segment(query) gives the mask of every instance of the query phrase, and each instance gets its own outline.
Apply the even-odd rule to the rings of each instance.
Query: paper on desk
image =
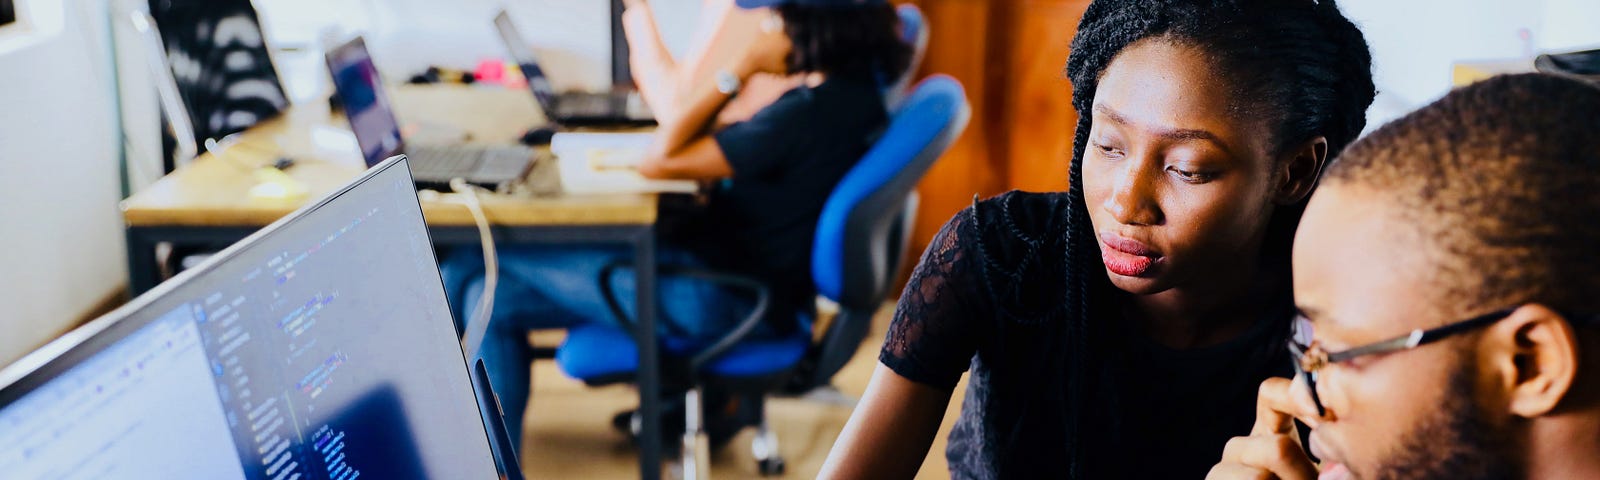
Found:
[[[557,158],[563,189],[570,193],[667,193],[671,192],[692,193],[698,189],[696,182],[684,180],[653,180],[641,176],[636,169],[652,139],[649,133],[559,133],[552,137],[551,150]]]
[[[553,135],[551,142],[551,150],[599,148],[644,149],[648,147],[653,138],[653,134],[648,132],[622,133],[600,132],[561,132]]]
[[[598,169],[619,168],[636,168],[653,138],[651,133],[578,133],[564,132],[555,134],[551,141],[551,151],[557,155],[584,156]]]

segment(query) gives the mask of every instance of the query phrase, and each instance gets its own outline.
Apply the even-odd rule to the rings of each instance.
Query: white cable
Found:
[[[450,185],[455,194],[449,196],[458,200],[469,210],[478,228],[484,257],[485,269],[484,290],[480,296],[477,306],[468,318],[462,340],[462,347],[469,362],[476,358],[488,326],[498,282],[498,260],[490,225],[479,200],[478,195],[482,188],[470,184],[460,177],[450,180]]]

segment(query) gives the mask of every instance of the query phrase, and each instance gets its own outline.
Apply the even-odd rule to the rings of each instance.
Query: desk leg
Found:
[[[642,479],[651,480],[661,478],[661,413],[660,374],[656,322],[657,318],[656,285],[657,270],[653,229],[646,229],[635,242],[635,256],[637,291],[637,310],[639,325],[637,338],[640,363],[638,385],[640,397],[641,431],[640,467]]]
[[[135,297],[151,289],[160,282],[160,273],[157,263],[156,242],[146,236],[140,228],[128,227],[125,233],[126,241],[130,296]]]

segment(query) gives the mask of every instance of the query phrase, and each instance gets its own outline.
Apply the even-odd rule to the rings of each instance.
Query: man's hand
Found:
[[[1319,474],[1302,447],[1293,421],[1297,410],[1291,396],[1292,379],[1272,378],[1263,382],[1258,393],[1257,418],[1250,436],[1232,438],[1226,445],[1221,462],[1208,473],[1207,480],[1253,479],[1312,480]]]

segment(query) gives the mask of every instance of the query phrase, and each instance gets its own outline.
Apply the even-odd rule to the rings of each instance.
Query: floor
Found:
[[[528,410],[521,456],[523,469],[530,479],[571,479],[637,478],[637,454],[627,440],[609,426],[614,413],[637,406],[637,394],[628,386],[588,387],[561,374],[553,363],[540,360],[534,367],[533,398]],[[784,478],[815,479],[835,439],[852,413],[850,406],[828,401],[796,399],[771,399],[768,408],[769,421],[779,438],[780,450],[788,465]],[[850,399],[859,398],[871,376],[893,304],[886,304],[875,317],[873,330],[854,359],[835,377],[835,386]],[[746,430],[713,459],[712,476],[719,478],[760,478],[749,448],[753,430]],[[961,396],[954,395],[940,433],[917,478],[949,478],[943,453],[946,435],[959,411]],[[539,333],[532,340],[539,345],[559,345],[560,333]],[[672,464],[665,464],[663,478],[676,478]],[[965,392],[965,379],[956,391]]]

